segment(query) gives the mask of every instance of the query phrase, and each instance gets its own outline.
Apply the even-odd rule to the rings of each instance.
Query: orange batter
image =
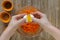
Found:
[[[26,23],[22,25],[21,24],[21,28],[24,30],[22,31],[28,34],[35,34],[39,29],[39,24],[38,24],[34,22],[28,22],[30,23]]]

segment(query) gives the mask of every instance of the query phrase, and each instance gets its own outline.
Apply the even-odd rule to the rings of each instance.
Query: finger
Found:
[[[21,24],[27,20],[24,18],[21,19],[17,21],[19,22],[16,23]]]
[[[34,12],[32,12],[32,16],[33,15],[37,14],[41,16],[44,14],[42,12],[38,11]]]
[[[27,14],[25,13],[23,14],[15,15],[15,17],[21,17]]]
[[[40,20],[34,17],[32,17],[32,19],[34,22],[38,22]]]
[[[40,15],[44,14],[43,13],[39,11],[34,12]]]
[[[36,12],[37,13],[32,13],[32,15],[36,18],[40,19],[42,16]]]
[[[20,15],[16,15],[13,17],[17,20],[18,20],[24,17],[26,14],[18,14]]]

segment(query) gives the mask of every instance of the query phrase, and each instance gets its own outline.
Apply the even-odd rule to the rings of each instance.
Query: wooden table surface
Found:
[[[42,12],[46,14],[50,22],[59,29],[60,29],[60,3],[59,5],[60,1],[60,0],[10,0],[14,3],[14,7],[13,11],[11,11],[12,16],[13,15],[19,10],[23,7],[26,6],[30,5],[35,7],[41,11]],[[38,36],[36,37],[31,38],[27,38],[22,36],[16,31],[16,33],[9,39],[12,40],[55,40],[51,35],[44,31]],[[0,21],[0,35],[1,35],[5,28],[6,28],[3,22]],[[2,5],[1,5],[3,1],[4,0],[0,0],[0,12],[5,11],[2,9]]]

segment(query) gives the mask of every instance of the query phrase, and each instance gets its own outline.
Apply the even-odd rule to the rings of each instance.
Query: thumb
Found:
[[[21,24],[27,20],[24,18],[21,19],[16,23]]]
[[[39,19],[38,19],[34,17],[31,19],[35,22],[39,22]]]

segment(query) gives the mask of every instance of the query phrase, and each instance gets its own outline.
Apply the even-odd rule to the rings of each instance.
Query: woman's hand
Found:
[[[8,40],[15,32],[19,25],[21,25],[25,20],[25,18],[20,18],[22,17],[26,14],[20,14],[18,15],[12,16],[12,18],[8,26],[4,32],[2,34],[0,38],[0,40]]]
[[[47,16],[44,14],[38,11],[36,13],[35,11],[33,15],[38,14],[40,17],[40,19],[34,17],[32,18],[33,20],[34,21],[38,23],[42,26],[44,26],[51,25],[51,24],[48,20]]]
[[[49,22],[46,15],[38,11],[33,13],[36,14],[37,14],[42,18],[38,19],[34,17],[32,18],[34,22],[36,22],[40,24],[40,25],[43,29],[43,30],[47,32],[55,38],[56,40],[60,40],[60,30],[58,29]]]
[[[25,20],[25,18],[21,18],[26,14],[21,14],[13,16],[12,17],[12,18],[8,26],[9,27],[13,29],[17,28],[19,25],[23,24],[23,23]]]

